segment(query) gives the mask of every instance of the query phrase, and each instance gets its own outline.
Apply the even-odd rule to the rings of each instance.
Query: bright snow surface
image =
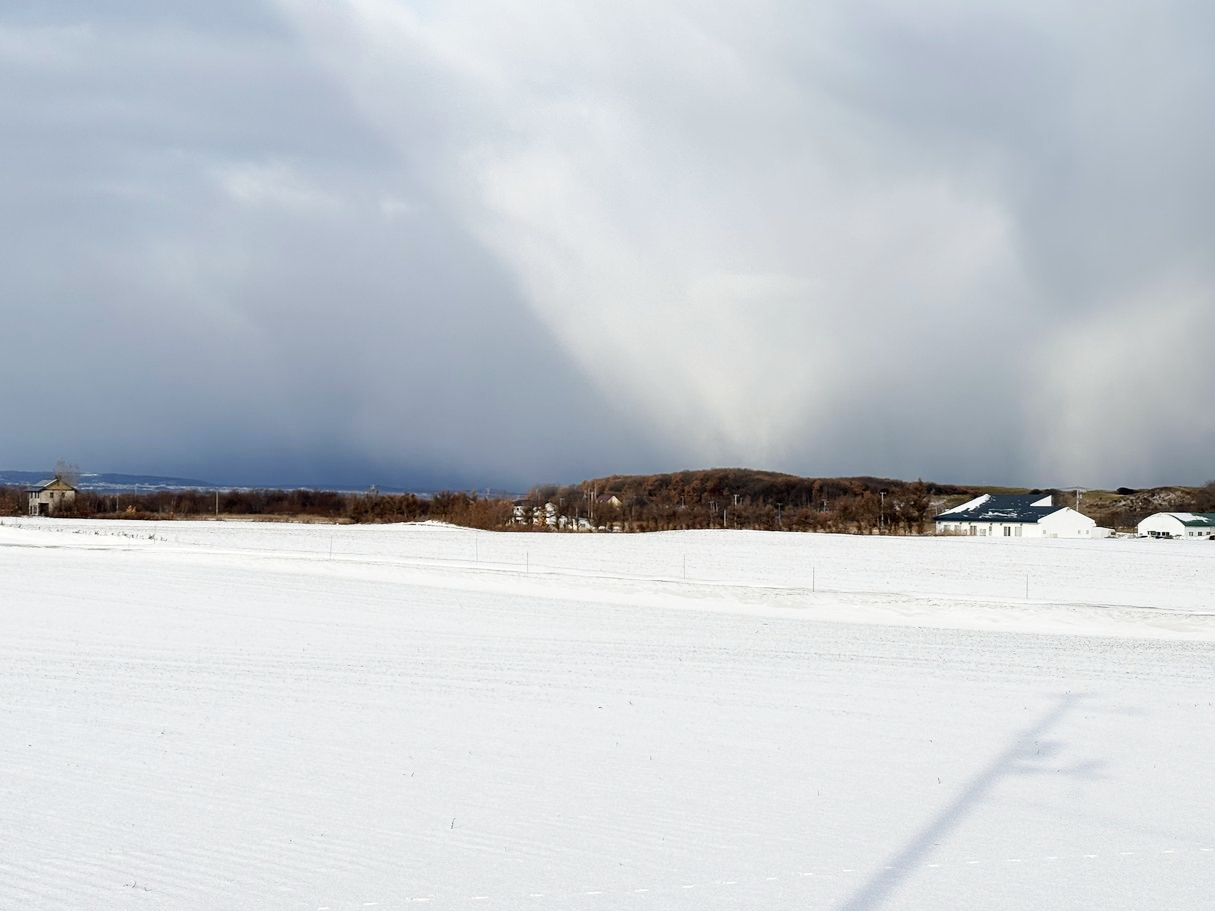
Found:
[[[0,909],[472,909],[486,907],[532,909],[1208,909],[1215,881],[1215,545],[1178,542],[872,538],[731,532],[632,535],[489,534],[434,526],[341,527],[244,523],[89,523],[6,519],[0,538]]]

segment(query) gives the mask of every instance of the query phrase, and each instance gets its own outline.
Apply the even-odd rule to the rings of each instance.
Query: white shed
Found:
[[[1184,539],[1189,540],[1207,540],[1215,536],[1215,513],[1166,513],[1162,512],[1153,514],[1140,522],[1137,527],[1138,534],[1143,537]]]

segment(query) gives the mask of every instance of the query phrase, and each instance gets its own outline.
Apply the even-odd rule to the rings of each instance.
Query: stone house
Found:
[[[48,516],[53,515],[64,507],[74,503],[78,490],[58,476],[36,488],[29,490],[29,516]]]

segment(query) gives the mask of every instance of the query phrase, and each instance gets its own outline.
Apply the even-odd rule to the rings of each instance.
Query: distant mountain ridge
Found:
[[[98,492],[152,492],[164,490],[205,490],[220,489],[219,485],[195,479],[113,473],[81,473],[77,487],[82,490]],[[53,472],[43,471],[0,470],[0,485],[32,487],[51,479]]]
[[[101,493],[154,493],[160,491],[243,491],[271,489],[276,490],[322,490],[346,493],[364,493],[372,491],[384,494],[413,494],[419,496],[429,496],[435,491],[378,484],[358,485],[347,484],[325,485],[306,485],[292,484],[280,485],[219,483],[197,479],[134,474],[82,472],[76,485],[80,490]],[[0,470],[0,487],[35,487],[53,478],[53,471]],[[510,498],[518,495],[495,488],[486,488],[483,495]]]

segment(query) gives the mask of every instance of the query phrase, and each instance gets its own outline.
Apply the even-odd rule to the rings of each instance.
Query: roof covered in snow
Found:
[[[1190,527],[1215,527],[1215,513],[1183,513],[1172,512],[1162,514],[1172,517],[1185,526]]]
[[[937,522],[974,522],[1035,523],[1063,508],[1051,504],[1051,497],[1040,494],[1021,495],[984,495],[946,511],[936,517]]]

